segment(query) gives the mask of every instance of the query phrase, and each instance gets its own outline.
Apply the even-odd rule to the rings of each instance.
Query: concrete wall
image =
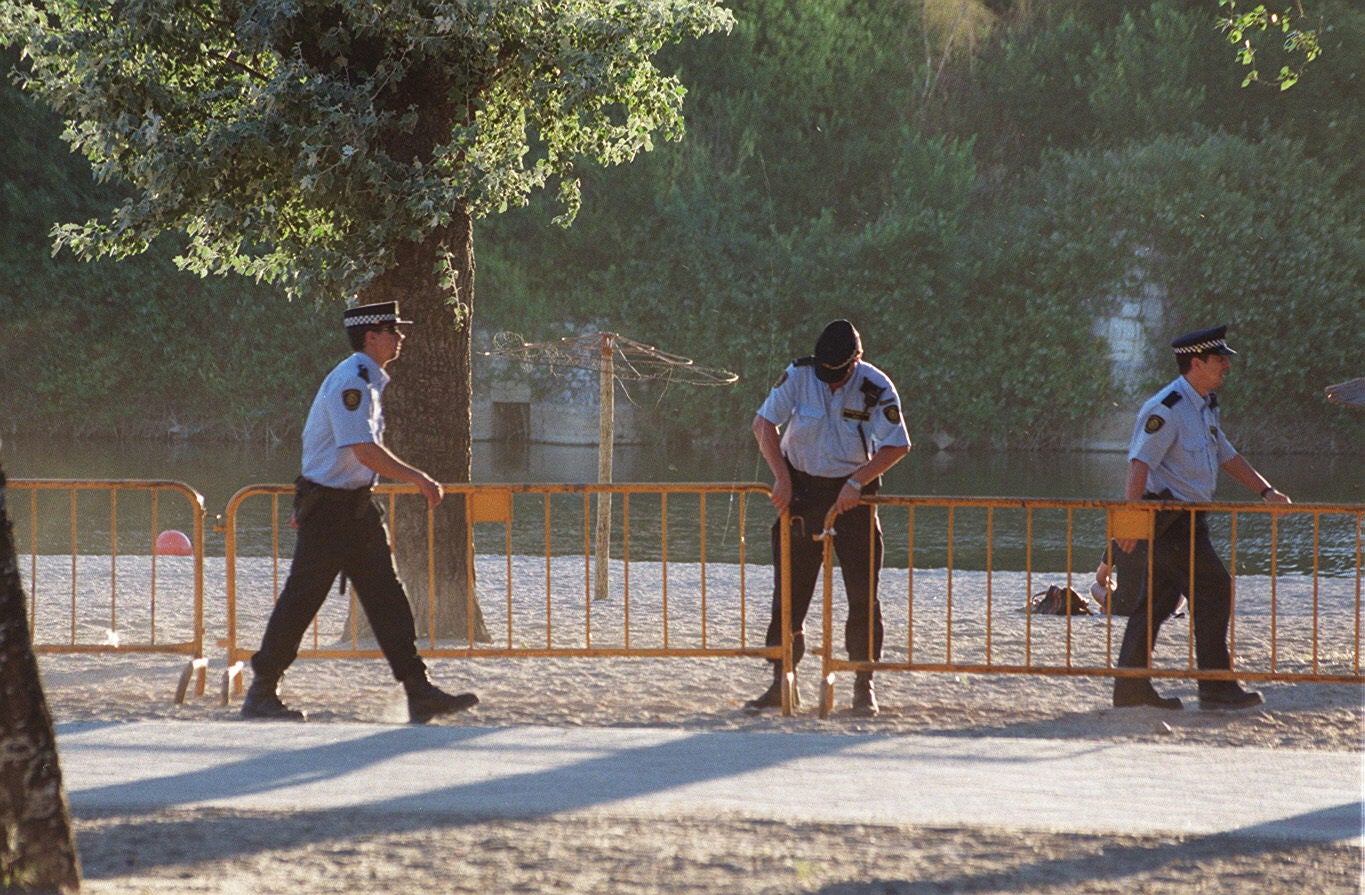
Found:
[[[600,439],[599,378],[595,371],[522,364],[484,355],[476,348],[473,366],[472,436],[475,441],[503,440],[515,432],[535,443],[570,445],[597,445]],[[636,410],[618,383],[614,401],[613,444],[635,444],[643,442],[638,430]]]
[[[1173,371],[1165,347],[1171,338],[1167,331],[1166,292],[1163,286],[1150,280],[1146,275],[1151,256],[1150,250],[1139,249],[1135,253],[1126,278],[1128,286],[1108,298],[1091,330],[1108,344],[1110,376],[1115,396],[1113,404],[1097,416],[1085,440],[1086,449],[1126,451],[1139,402],[1147,397],[1142,387],[1160,370],[1162,361]]]

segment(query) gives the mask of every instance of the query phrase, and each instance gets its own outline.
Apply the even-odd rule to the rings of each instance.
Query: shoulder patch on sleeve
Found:
[[[899,425],[901,421],[901,416],[898,405],[890,404],[884,407],[884,414],[887,420],[894,425]]]
[[[1172,391],[1163,398],[1161,403],[1168,408],[1172,408],[1182,400],[1182,395],[1176,391]]]
[[[1151,414],[1144,423],[1143,429],[1146,434],[1153,434],[1160,430],[1164,425],[1165,421],[1162,417],[1156,414]]]
[[[342,399],[344,407],[349,411],[354,411],[359,408],[362,400],[362,394],[360,389],[345,389],[342,393]]]
[[[777,388],[783,385],[788,379],[788,372],[784,369],[778,380],[774,383],[773,388]]]

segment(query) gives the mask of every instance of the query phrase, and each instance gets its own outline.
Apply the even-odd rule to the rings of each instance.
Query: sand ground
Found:
[[[939,892],[1352,893],[1361,891],[1361,851],[1353,845],[1305,845],[1226,836],[1101,836],[1081,830],[1066,834],[1009,830],[849,825],[683,816],[668,819],[556,817],[481,821],[458,817],[163,810],[139,813],[86,813],[75,816],[86,891],[100,893],[618,892],[623,893],[745,892],[859,895]],[[869,720],[848,715],[848,675],[839,678],[834,711],[826,720],[816,716],[815,664],[802,665],[800,684],[805,707],[793,717],[745,714],[740,706],[768,683],[766,665],[755,660],[676,658],[433,659],[432,676],[446,689],[477,691],[482,701],[475,710],[440,723],[486,727],[517,725],[661,726],[769,732],[812,730],[897,736],[909,732],[947,737],[1020,737],[1362,751],[1362,690],[1355,684],[1265,683],[1266,706],[1240,713],[1199,712],[1192,680],[1162,681],[1163,691],[1185,698],[1192,708],[1178,712],[1110,708],[1108,680],[1085,676],[886,673],[877,678],[882,714]],[[209,691],[176,707],[170,698],[184,659],[161,655],[42,654],[40,663],[53,717],[62,722],[172,718],[189,723],[232,722],[248,737],[251,723],[237,720],[237,704],[221,706],[216,692],[224,664],[211,646]],[[309,712],[311,723],[354,721],[404,723],[402,695],[381,660],[301,660],[285,679],[284,698]],[[1304,662],[1290,617],[1280,618],[1271,642],[1250,613],[1239,630],[1238,651],[1253,665],[1269,649],[1286,665]],[[999,650],[1017,645],[1022,617],[1012,596],[988,625],[958,606],[953,635],[965,650],[987,629]],[[1317,655],[1337,665],[1359,654],[1359,627],[1349,624],[1351,583],[1345,584],[1342,623],[1317,615]],[[246,640],[259,636],[272,585],[258,580],[248,590],[258,596],[240,618]],[[1085,650],[1104,642],[1103,619],[1080,619],[1071,628]],[[1061,642],[1066,619],[1032,619],[1033,635]],[[933,647],[932,612],[922,606],[915,617]],[[651,611],[641,602],[634,619],[647,625]],[[601,637],[610,631],[608,607],[601,607]],[[888,604],[888,631],[904,623]],[[766,608],[751,611],[750,624],[766,623]],[[1179,621],[1162,636],[1182,643]],[[220,633],[221,618],[210,614],[208,629]],[[686,591],[679,584],[673,594],[675,612]]]

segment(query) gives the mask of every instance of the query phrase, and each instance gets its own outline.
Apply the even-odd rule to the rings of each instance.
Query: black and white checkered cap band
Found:
[[[1174,349],[1174,354],[1200,354],[1218,348],[1227,348],[1225,339],[1213,339],[1178,347]]]
[[[360,326],[373,325],[396,322],[395,314],[389,313],[384,314],[360,315],[346,319],[345,326]]]

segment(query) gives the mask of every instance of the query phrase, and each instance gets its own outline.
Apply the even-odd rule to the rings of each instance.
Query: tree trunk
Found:
[[[80,890],[80,871],[57,754],[55,733],[40,681],[5,499],[5,476],[0,469],[0,829],[0,891],[7,893],[74,893]]]
[[[385,442],[401,457],[443,483],[468,483],[471,476],[471,332],[473,315],[474,271],[472,219],[462,207],[453,224],[424,241],[400,246],[395,265],[362,293],[361,302],[399,301],[402,316],[415,322],[399,356],[388,369],[394,379],[385,391]],[[425,504],[419,496],[400,499],[391,527],[399,570],[413,603],[418,631],[430,636],[485,641],[489,639],[479,608],[468,592],[464,502],[456,496],[446,500],[435,510],[435,605],[428,594],[427,540]],[[446,258],[454,271],[454,283],[443,285]]]

